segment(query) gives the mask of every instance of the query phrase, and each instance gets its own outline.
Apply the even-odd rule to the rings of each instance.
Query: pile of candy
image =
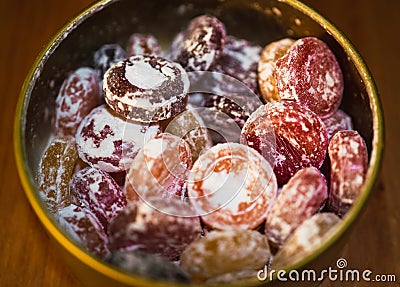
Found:
[[[54,121],[55,133],[41,159],[37,174],[37,181],[42,199],[64,229],[90,252],[129,272],[150,278],[183,282],[225,282],[256,277],[257,272],[267,264],[277,267],[292,263],[319,246],[356,200],[363,184],[368,166],[368,154],[364,140],[352,127],[351,117],[340,109],[344,85],[341,68],[329,47],[318,38],[284,39],[268,44],[264,48],[226,34],[225,25],[213,16],[204,15],[193,19],[173,40],[165,53],[153,35],[134,34],[129,38],[125,49],[115,43],[102,46],[93,55],[94,67],[82,67],[70,73],[60,88],[56,101]],[[192,93],[190,88],[200,83],[207,91]],[[232,133],[231,124],[240,132],[237,137]],[[211,124],[220,128],[213,130]]]

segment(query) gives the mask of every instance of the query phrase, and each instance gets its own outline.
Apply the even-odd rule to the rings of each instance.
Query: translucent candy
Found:
[[[69,182],[73,173],[76,162],[78,158],[78,154],[76,144],[74,139],[66,137],[52,139],[50,144],[46,149],[40,161],[36,177],[39,189],[40,196],[47,206],[50,212],[55,213],[59,209],[68,205],[71,203],[71,197],[69,189]]]
[[[210,233],[205,237],[191,243],[184,251],[181,256],[180,266],[191,275],[193,280],[202,281],[228,273],[238,272],[245,270],[257,270],[262,269],[269,260],[271,255],[267,239],[265,236],[256,231],[243,230],[241,231],[237,230],[235,231],[214,231]]]
[[[347,114],[343,111],[339,109],[334,114],[327,118],[323,119],[323,121],[326,131],[327,131],[329,140],[331,139],[336,132],[346,130],[353,130],[352,118]]]

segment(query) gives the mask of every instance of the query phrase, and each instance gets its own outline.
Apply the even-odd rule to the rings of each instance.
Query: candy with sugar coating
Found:
[[[188,272],[195,281],[202,281],[228,273],[238,272],[245,269],[250,270],[257,270],[262,269],[269,260],[271,255],[269,245],[266,237],[258,232],[253,230],[232,230],[228,231],[215,231],[211,232],[206,236],[191,243],[184,251],[181,256],[181,267]]]
[[[254,150],[244,145],[235,143],[225,143],[214,146],[205,153],[201,155],[194,165],[189,175],[188,182],[188,193],[189,201],[202,218],[203,222],[215,229],[223,230],[234,229],[254,229],[264,221],[269,208],[276,196],[277,190],[277,183],[272,168],[266,160]]]
[[[60,89],[56,99],[55,118],[55,124],[56,134],[59,136],[74,136],[79,125],[84,118],[90,111],[101,103],[100,89],[98,84],[99,80],[96,71],[88,67],[81,67],[69,75],[64,81]]]
[[[305,220],[313,215],[322,208],[328,196],[328,188],[324,177],[319,170],[313,167],[309,167],[301,170],[296,173],[282,189],[276,200],[269,211],[266,221],[265,228],[265,233],[272,246],[279,248],[293,231]]]
[[[359,195],[365,180],[368,167],[368,151],[364,140],[360,134],[356,131],[339,131],[334,135],[329,144],[328,151],[331,164],[330,183],[330,190],[328,202],[328,208],[336,213],[340,216],[343,216],[353,204]]]
[[[69,182],[73,173],[76,162],[78,158],[78,154],[76,144],[74,138],[64,137],[60,138],[54,138],[46,149],[40,161],[36,177],[38,184],[40,196],[47,206],[51,213],[56,213],[58,209],[59,209],[68,205],[71,203],[71,195],[69,189]]]
[[[104,104],[92,110],[79,126],[76,136],[76,141],[80,158],[85,162],[90,165],[108,172],[119,172],[128,169],[134,158],[144,144],[160,132],[160,126],[157,124],[150,125],[126,120],[115,113],[111,109]]]
[[[275,73],[277,90],[281,99],[292,99],[307,107],[322,118],[329,116],[336,112],[341,102],[344,85],[343,75],[337,59],[326,43],[314,37],[305,37],[296,41],[283,56],[276,61],[276,66]]]
[[[146,34],[134,33],[129,37],[127,46],[126,50],[129,57],[131,56],[140,55],[154,55],[158,56],[162,54],[162,50],[160,45],[159,45],[158,41],[154,36],[150,34]]]
[[[140,201],[129,204],[111,221],[108,229],[111,251],[124,250],[138,250],[162,256],[172,260],[177,259],[186,246],[194,240],[200,237],[201,231],[200,221],[192,207],[188,204],[176,199],[166,198],[153,198],[150,202]]]
[[[347,114],[343,111],[339,109],[334,114],[327,118],[323,119],[324,124],[328,134],[328,138],[331,139],[336,132],[346,130],[353,130],[352,118]]]
[[[100,79],[102,79],[106,71],[114,64],[126,58],[127,54],[125,50],[119,45],[114,43],[109,43],[111,44],[106,44],[102,46],[96,51],[95,51],[93,59],[95,68],[98,72]]]
[[[126,201],[125,196],[121,189],[112,177],[107,173],[101,170],[91,167],[87,167],[75,173],[70,182],[70,188],[74,202],[79,203],[89,209],[98,219],[103,226],[105,230],[107,230],[108,222],[114,217],[126,206]]]
[[[106,72],[103,82],[103,87],[105,99],[108,105],[117,113],[128,119],[143,122],[156,122],[168,119],[183,111],[186,107],[189,84],[188,76],[182,66],[178,64],[157,56],[147,55],[136,55],[128,58],[115,64]]]

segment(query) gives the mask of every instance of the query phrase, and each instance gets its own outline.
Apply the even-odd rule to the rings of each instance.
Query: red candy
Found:
[[[98,256],[103,258],[109,254],[108,243],[108,238],[102,226],[94,214],[87,209],[73,204],[63,208],[58,211],[57,218],[62,228],[64,228],[70,236],[85,247],[89,251]]]
[[[79,127],[76,136],[76,141],[80,158],[91,166],[101,169],[107,172],[119,172],[128,169],[133,159],[146,142],[156,135],[160,130],[159,125],[148,125],[125,120],[114,113],[107,106],[103,105],[94,109],[83,121]]]
[[[84,67],[78,69],[69,75],[62,85],[56,99],[55,124],[56,132],[58,136],[74,136],[79,125],[86,115],[96,106],[100,105],[101,101],[99,85],[99,80],[96,72],[92,68]]]
[[[143,201],[130,204],[117,216],[111,222],[109,226],[110,249],[113,251],[120,250],[140,250],[146,252],[163,256],[169,259],[177,259],[187,245],[196,239],[200,237],[201,229],[199,218],[194,216],[195,212],[190,205],[175,199],[165,198],[152,199],[152,206]]]
[[[244,145],[233,143],[217,144],[198,158],[189,174],[188,185],[188,191],[189,201],[202,218],[203,222],[215,229],[223,230],[238,229],[254,229],[265,220],[266,213],[276,196],[277,190],[277,185],[275,176],[269,163],[254,150]]]
[[[334,135],[329,144],[328,151],[331,163],[330,184],[330,191],[328,203],[328,208],[336,213],[340,216],[344,215],[352,205],[358,197],[360,193],[365,180],[368,167],[368,154],[366,145],[363,139],[357,131],[339,131]]]
[[[337,110],[334,114],[327,118],[323,119],[323,122],[325,126],[325,128],[328,134],[328,138],[331,139],[336,132],[346,130],[352,130],[353,128],[352,121],[351,117],[341,110]]]
[[[277,60],[275,73],[277,89],[281,99],[294,99],[299,103],[307,107],[322,118],[328,117],[336,112],[341,102],[344,84],[342,72],[335,56],[326,44],[322,41],[314,37],[307,37],[298,40],[291,46],[284,56]]]
[[[106,230],[110,220],[120,212],[126,205],[126,201],[125,196],[121,189],[111,176],[105,172],[91,167],[88,167],[75,173],[70,182],[70,189],[75,202],[79,203],[89,209],[98,219]]]
[[[328,188],[324,176],[315,167],[311,167],[300,170],[296,173],[282,189],[276,200],[272,206],[267,217],[265,228],[265,232],[270,242],[276,247],[280,247],[294,230],[305,220],[320,210],[328,197]]]
[[[241,142],[246,144],[255,149],[261,154],[274,166],[274,170],[279,184],[284,184],[298,171],[303,168],[312,166],[319,168],[322,164],[324,160],[328,143],[327,133],[322,122],[318,116],[310,110],[298,104],[294,101],[286,101],[277,102],[270,102],[260,108],[251,115],[243,128],[242,133]]]
[[[188,71],[206,71],[211,69],[216,63],[224,48],[226,34],[224,25],[215,17],[203,15],[193,19],[189,24],[186,30],[178,34],[174,40],[170,49],[169,57],[174,61],[179,63]]]
[[[156,38],[152,35],[134,33],[129,37],[127,46],[126,50],[128,55],[128,57],[136,55],[160,55],[162,54],[162,50]]]

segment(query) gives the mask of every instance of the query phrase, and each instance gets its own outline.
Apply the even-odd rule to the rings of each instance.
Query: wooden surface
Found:
[[[59,258],[57,253],[49,243],[46,233],[30,207],[20,184],[14,161],[12,130],[14,112],[20,88],[27,73],[36,56],[52,35],[70,18],[91,2],[90,0],[55,1],[51,0],[26,1],[20,0],[0,0],[0,84],[1,129],[0,138],[0,286],[16,286],[45,287],[54,286],[77,287],[82,286],[69,269]],[[399,34],[400,22],[400,0],[324,0],[306,0],[309,5],[316,8],[335,23],[348,36],[358,49],[368,64],[376,80],[382,99],[385,113],[387,138],[385,155],[380,184],[373,194],[368,206],[355,227],[350,240],[338,257],[344,257],[352,268],[371,269],[376,274],[397,274],[397,283],[386,284],[381,286],[400,286],[400,254],[399,250],[400,228],[400,178],[399,174],[400,152],[400,130],[398,126],[400,121],[400,90],[399,86],[400,46]],[[331,282],[324,282],[322,286],[380,286],[379,284],[367,285],[363,283],[340,284]]]

